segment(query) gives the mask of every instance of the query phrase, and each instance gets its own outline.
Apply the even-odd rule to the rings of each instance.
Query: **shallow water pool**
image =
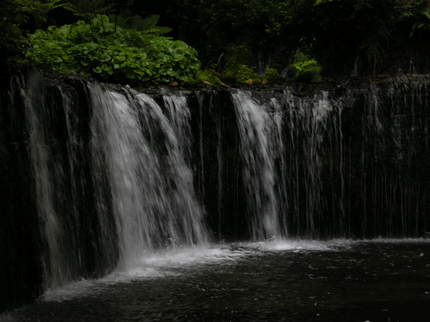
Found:
[[[61,289],[49,291],[35,303],[0,316],[0,321],[198,321],[381,321],[430,322],[430,239],[410,240],[383,240],[361,241],[336,240],[324,242],[298,241],[287,241],[256,243],[218,244],[205,248],[179,248],[146,257],[132,267],[123,268],[103,279],[91,281],[83,280],[67,285]]]

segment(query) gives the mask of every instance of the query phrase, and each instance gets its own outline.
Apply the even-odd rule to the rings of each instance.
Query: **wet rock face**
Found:
[[[13,81],[9,73],[4,73],[1,80],[4,86],[0,92],[0,147],[0,206],[1,210],[0,221],[0,269],[1,273],[0,282],[1,287],[0,302],[0,310],[11,308],[31,300],[40,293],[41,275],[42,268],[39,259],[41,255],[39,248],[41,241],[37,232],[38,220],[36,209],[36,200],[34,192],[34,182],[31,168],[28,167],[30,156],[26,143],[29,138],[28,132],[22,129],[26,122],[26,118],[23,107],[23,102],[18,93],[10,95],[8,88]]]
[[[245,239],[250,237],[246,230],[245,199],[241,171],[241,161],[238,151],[239,137],[236,113],[228,91],[202,91],[194,92],[189,98],[190,109],[192,114],[192,128],[194,143],[193,164],[196,185],[207,213],[208,224],[214,233],[214,237],[218,240]]]
[[[373,237],[381,234],[389,236],[420,236],[428,229],[429,219],[423,214],[429,205],[423,196],[428,194],[428,157],[429,153],[427,124],[428,120],[427,104],[429,95],[427,87],[428,78],[420,76],[378,81],[378,87],[373,86],[358,96],[355,104],[343,114],[344,124],[344,132],[345,150],[351,157],[345,158],[348,171],[345,172],[350,205],[347,209],[351,214],[355,236]]]

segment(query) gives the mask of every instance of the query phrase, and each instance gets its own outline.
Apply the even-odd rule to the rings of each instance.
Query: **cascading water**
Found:
[[[178,140],[179,147],[181,150],[183,156],[190,162],[191,155],[191,134],[190,121],[191,115],[188,106],[186,97],[182,96],[174,95],[164,95],[163,99],[166,115]]]
[[[269,120],[269,116],[266,110],[257,105],[250,96],[243,92],[232,93],[233,101],[238,115],[239,131],[242,140],[240,150],[245,165],[243,170],[244,174],[245,189],[247,189],[248,205],[248,210],[251,214],[250,227],[252,238],[257,240],[274,237],[280,235],[279,227],[279,223],[276,210],[277,205],[277,201],[274,189],[275,178],[274,177],[274,161],[268,149],[269,145],[266,131]]]
[[[277,236],[297,236],[313,238],[361,236],[419,236],[425,228],[418,223],[425,224],[424,214],[427,203],[423,197],[429,193],[425,167],[428,150],[428,129],[427,118],[428,92],[425,80],[391,79],[392,86],[385,88],[370,87],[368,91],[345,91],[339,98],[326,91],[303,97],[295,96],[290,89],[285,89],[282,94],[274,92],[269,94],[237,92],[232,94],[237,113],[240,138],[240,150],[243,160],[243,172],[248,209],[249,224],[252,237],[257,239],[268,238],[268,231],[276,231]]]
[[[183,245],[206,244],[212,232],[219,240],[264,239],[292,237],[327,238],[419,237],[429,230],[430,222],[426,215],[430,198],[429,95],[428,78],[411,77],[388,80],[384,83],[348,90],[335,87],[302,96],[289,87],[272,89],[246,90],[233,89],[189,91],[152,90],[145,94],[126,88],[102,85],[83,78],[65,76],[54,80],[30,70],[25,76],[11,76],[6,91],[0,91],[0,176],[0,205],[3,212],[0,218],[0,264],[0,288],[5,290],[0,309],[9,309],[29,301],[42,292],[75,280],[101,277],[118,268],[124,271],[142,264],[145,257],[163,248],[178,250]]]
[[[187,134],[189,112],[184,97],[173,96],[171,97],[164,97],[165,101],[170,101],[170,107],[175,110],[177,114],[170,110],[172,119],[171,123],[163,113],[161,107],[146,95],[141,94],[137,97],[145,105],[151,108],[151,116],[158,124],[160,130],[165,139],[164,145],[161,150],[157,150],[159,160],[162,160],[163,166],[160,170],[160,176],[164,177],[163,195],[170,197],[164,204],[163,212],[169,217],[166,221],[168,225],[164,230],[170,232],[170,241],[176,245],[183,243],[191,244],[194,243],[206,243],[208,240],[208,235],[203,218],[204,214],[204,210],[198,202],[195,193],[193,185],[193,174],[189,164],[188,164],[191,153],[190,138]],[[154,137],[152,143],[154,149],[158,149],[160,145],[159,138]],[[175,121],[180,124],[172,125]]]
[[[196,200],[193,188],[191,171],[186,163],[184,154],[190,152],[185,139],[179,140],[181,134],[179,130],[185,123],[172,127],[158,104],[148,96],[140,94],[135,97],[130,92],[128,97],[118,93],[102,91],[99,87],[92,85],[91,92],[94,109],[92,127],[94,135],[93,146],[102,147],[106,160],[102,163],[108,166],[115,215],[117,222],[121,255],[120,265],[127,267],[140,260],[145,253],[149,253],[160,247],[206,242],[207,234],[202,220],[203,212]],[[177,111],[186,114],[188,108],[183,104],[176,105],[176,101],[183,102],[184,98],[180,97],[175,101],[169,97],[165,98]],[[186,119],[174,118],[184,123]]]
[[[88,160],[90,156],[88,131],[81,131],[88,119],[86,113],[82,113],[76,104],[77,92],[65,86],[56,86],[48,87],[40,74],[32,72],[26,80],[17,80],[21,95],[14,100],[22,100],[22,106],[25,112],[26,125],[24,133],[28,133],[28,140],[24,141],[29,152],[32,184],[25,188],[30,190],[37,208],[37,220],[40,232],[37,242],[41,244],[43,250],[39,250],[42,260],[44,287],[46,289],[57,287],[80,277],[99,276],[112,269],[116,260],[114,247],[115,234],[108,212],[99,212],[96,204],[103,202],[109,205],[109,201],[97,198],[103,194],[94,193],[92,182],[93,177]],[[10,96],[16,95],[11,91]],[[22,170],[23,164],[17,174]]]
[[[102,153],[101,157],[96,154],[100,159],[95,166],[102,167],[107,165],[112,196],[112,202],[118,229],[121,263],[126,264],[138,260],[145,250],[152,250],[158,241],[152,239],[152,235],[156,229],[154,222],[150,196],[145,192],[156,185],[154,172],[157,167],[156,162],[148,143],[144,138],[138,122],[138,112],[130,105],[125,97],[117,93],[103,91],[96,85],[91,85],[91,92],[92,104],[94,109],[91,127],[93,135],[92,146],[98,153]]]
[[[25,122],[23,142],[2,143],[2,156],[12,155],[14,145],[26,144],[31,170],[30,183],[25,187],[37,208],[35,218],[40,230],[34,230],[29,238],[41,259],[43,285],[41,289],[53,289],[79,278],[98,277],[106,274],[116,267],[126,269],[161,247],[178,247],[182,245],[203,244],[208,241],[208,233],[203,220],[204,212],[196,198],[193,183],[193,174],[188,164],[191,153],[189,139],[182,131],[188,120],[178,114],[189,115],[184,97],[165,97],[174,110],[171,121],[163,114],[160,106],[148,96],[125,90],[123,94],[107,90],[101,85],[78,80],[69,80],[74,84],[47,84],[40,73],[32,71],[26,79],[16,78],[12,79],[13,86],[7,100],[23,110],[22,118]],[[15,193],[24,193],[4,187],[6,202]],[[15,114],[3,114],[14,124],[20,121]],[[27,164],[18,164],[16,175],[19,179]],[[5,245],[10,244],[8,232],[4,231]],[[6,124],[2,117],[3,131],[6,136]],[[177,120],[182,123],[172,126]],[[2,171],[9,167],[6,163]],[[2,231],[9,226],[1,226]],[[32,200],[25,201],[30,205]]]
[[[342,170],[342,163],[341,108],[335,99],[329,99],[327,91],[314,96],[300,99],[294,96],[290,91],[286,90],[283,94],[282,101],[285,107],[285,149],[289,156],[284,167],[287,188],[288,202],[287,213],[290,232],[294,235],[313,237],[319,237],[328,233],[324,232],[324,221],[329,222],[336,233],[343,233],[343,227],[336,227],[337,224],[342,225],[336,217],[343,218],[341,205],[343,189]],[[332,182],[327,182],[327,178],[331,178]]]
[[[351,150],[354,151],[358,160],[351,162],[357,180],[363,188],[361,201],[354,201],[357,206],[361,208],[361,215],[356,220],[356,226],[360,226],[360,235],[371,237],[382,233],[386,236],[419,236],[422,232],[425,215],[428,203],[425,199],[428,192],[428,137],[428,78],[416,76],[409,79],[405,77],[389,80],[391,85],[385,88],[373,86],[364,94],[365,110],[357,124],[362,135],[359,139],[353,137]],[[363,169],[362,173],[355,172],[358,169]],[[354,190],[354,200],[357,195]]]
[[[288,222],[286,215],[290,210],[288,209],[289,205],[288,199],[286,198],[288,193],[287,187],[287,183],[292,179],[288,177],[287,168],[287,163],[290,156],[289,151],[286,150],[286,141],[284,135],[285,126],[284,121],[284,106],[280,100],[276,98],[271,98],[267,106],[270,117],[271,115],[269,126],[267,130],[268,136],[268,142],[269,154],[274,158],[275,186],[275,193],[277,197],[277,209],[279,224],[281,235],[285,237],[288,236]]]
[[[69,280],[71,276],[68,270],[69,262],[63,257],[65,238],[63,223],[61,218],[56,211],[54,203],[56,198],[55,183],[55,175],[63,172],[59,163],[51,158],[48,143],[49,139],[45,130],[43,120],[47,115],[47,108],[43,93],[45,89],[41,75],[36,74],[32,74],[26,85],[22,85],[21,93],[23,97],[27,117],[29,136],[30,140],[29,145],[35,179],[38,212],[42,225],[42,229],[46,239],[47,251],[43,264],[46,270],[45,279],[45,287],[56,287]],[[50,166],[53,167],[50,172]]]
[[[299,236],[316,237],[336,233],[343,233],[343,193],[341,109],[337,101],[329,98],[327,92],[307,98],[298,98],[288,90],[284,90],[282,95],[275,94],[271,97],[252,98],[250,94],[242,92],[233,94],[233,100],[237,110],[241,137],[241,153],[244,160],[244,179],[247,192],[248,210],[252,215],[252,236],[256,239],[269,238],[273,236]],[[330,228],[325,228],[320,224],[325,220],[330,221]],[[326,182],[326,174],[333,178],[335,182]],[[337,211],[329,215],[333,211]]]

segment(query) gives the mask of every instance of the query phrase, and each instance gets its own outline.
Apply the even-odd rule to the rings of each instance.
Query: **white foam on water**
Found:
[[[118,269],[107,276],[99,279],[93,280],[82,279],[78,281],[70,283],[59,288],[47,290],[41,299],[45,301],[57,301],[59,302],[77,297],[81,297],[95,294],[103,292],[111,285],[121,283],[127,283],[140,280],[178,276],[184,273],[188,269],[192,269],[208,264],[218,264],[227,265],[236,261],[246,256],[249,252],[236,250],[232,250],[228,245],[211,245],[205,246],[179,247],[163,250],[157,253],[149,254],[142,254],[142,258],[125,268]]]
[[[224,247],[217,245],[211,246],[198,246],[182,248],[172,248],[147,256],[143,256],[141,260],[137,262],[125,269],[116,271],[109,276],[108,279],[117,278],[122,281],[127,281],[142,278],[148,278],[165,276],[180,275],[182,269],[192,268],[203,265],[210,264],[228,264],[246,256],[245,252],[230,249],[230,247]]]
[[[101,284],[99,280],[87,280],[82,278],[78,281],[75,281],[58,288],[50,289],[47,290],[44,295],[42,295],[41,299],[48,302],[52,301],[59,302],[72,299],[78,297],[92,294],[100,292],[102,289]]]
[[[258,242],[252,242],[242,243],[241,245],[246,248],[253,248],[261,250],[274,251],[334,251],[340,249],[349,247],[355,241],[348,239],[334,239],[326,241],[316,240],[290,239],[274,239]]]

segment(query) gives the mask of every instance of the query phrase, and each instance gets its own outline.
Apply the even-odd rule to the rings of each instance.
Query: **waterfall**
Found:
[[[208,240],[208,233],[204,219],[204,209],[197,200],[193,184],[193,172],[191,168],[191,145],[189,129],[190,113],[184,96],[164,96],[167,117],[159,105],[149,96],[125,89],[122,93],[105,89],[102,85],[78,80],[71,80],[72,84],[48,84],[39,72],[31,71],[27,77],[12,79],[13,88],[9,91],[9,100],[19,110],[22,106],[25,123],[23,134],[29,136],[21,142],[2,143],[1,151],[13,154],[13,145],[26,144],[31,170],[31,184],[26,186],[37,207],[36,217],[39,233],[30,232],[41,239],[34,247],[40,247],[41,266],[43,271],[43,289],[52,289],[79,278],[103,276],[116,267],[126,269],[139,263],[141,259],[162,247],[180,247],[184,245],[205,244]],[[17,174],[18,178],[27,165],[21,164]],[[11,123],[19,122],[15,115],[11,114]]]
[[[258,87],[189,90],[156,88],[138,92],[127,87],[100,84],[82,77],[44,75],[33,69],[8,72],[2,80],[0,95],[0,206],[0,270],[0,288],[5,290],[0,299],[0,310],[9,309],[30,301],[45,291],[79,279],[99,278],[117,269],[128,270],[142,265],[144,259],[162,249],[179,249],[184,246],[207,245],[213,236],[220,241],[302,238],[321,239],[334,238],[419,237],[430,231],[430,220],[427,214],[430,204],[429,77],[412,75],[390,79],[377,79],[353,88],[326,85],[324,90],[314,89],[303,95],[289,86]]]
[[[266,131],[269,121],[269,116],[266,110],[262,108],[248,95],[244,92],[239,91],[236,93],[232,93],[233,101],[237,111],[239,127],[239,132],[241,136],[241,143],[240,150],[245,165],[243,170],[244,174],[245,188],[247,190],[248,202],[248,210],[250,213],[250,226],[252,238],[257,240],[267,238],[271,238],[280,234],[279,229],[279,224],[276,209],[277,205],[277,201],[274,189],[275,178],[274,177],[274,161],[269,151],[269,146],[268,137]]]
[[[427,204],[425,200],[428,190],[428,148],[428,78],[418,76],[410,79],[403,77],[390,80],[391,86],[386,88],[374,86],[364,93],[365,109],[360,122],[363,143],[356,147],[356,151],[360,153],[359,162],[353,162],[355,168],[359,168],[364,170],[362,174],[356,174],[364,188],[362,193],[363,197],[361,201],[360,234],[366,236],[373,236],[379,234],[392,237],[413,235],[418,236],[422,233]]]
[[[328,234],[344,232],[343,193],[344,195],[342,160],[341,108],[339,102],[329,97],[327,91],[312,97],[299,99],[288,90],[284,90],[282,95],[275,94],[271,97],[263,97],[242,92],[232,94],[238,117],[241,145],[240,150],[244,163],[243,173],[251,224],[252,237],[256,239],[297,235],[316,238]],[[335,180],[332,182],[326,182],[326,174]],[[325,220],[330,221],[330,227],[324,227]]]
[[[283,101],[276,98],[271,98],[268,105],[271,117],[271,123],[268,129],[269,137],[269,152],[274,159],[275,193],[277,197],[277,203],[278,207],[277,209],[279,220],[279,229],[282,236],[287,237],[289,233],[288,232],[289,223],[286,214],[290,211],[289,206],[289,202],[287,198],[288,191],[287,184],[291,178],[288,177],[287,166],[290,151],[286,150],[286,139],[284,135],[285,128],[284,109]]]
[[[145,253],[149,253],[162,246],[179,246],[183,244],[203,243],[207,241],[207,235],[203,221],[203,210],[197,202],[193,187],[193,175],[186,161],[190,148],[183,131],[186,127],[186,117],[189,113],[183,97],[165,97],[172,118],[170,122],[155,101],[145,94],[134,95],[128,92],[128,97],[119,93],[104,91],[99,86],[91,85],[91,94],[94,111],[92,126],[94,149],[100,149],[106,159],[99,166],[108,165],[115,216],[117,221],[121,259],[120,263],[122,267],[128,267],[139,261]]]
[[[336,219],[344,216],[341,205],[342,201],[343,182],[342,161],[341,105],[334,99],[330,98],[327,92],[322,92],[310,97],[299,99],[286,89],[283,99],[287,112],[285,116],[286,139],[287,150],[290,156],[285,167],[287,172],[287,189],[289,204],[286,211],[289,218],[290,232],[309,237],[321,237],[327,234],[338,233],[343,233],[343,228],[336,225],[342,226],[342,220]],[[330,228],[326,227],[326,222],[330,224]]]
[[[44,83],[41,75],[36,74],[32,74],[25,84],[21,84],[21,94],[23,98],[27,117],[29,136],[30,141],[29,146],[35,179],[37,200],[37,206],[43,233],[46,239],[47,251],[43,264],[47,272],[45,275],[45,287],[54,287],[70,280],[69,264],[73,265],[63,256],[65,239],[65,234],[62,219],[55,208],[55,200],[58,196],[55,189],[55,184],[54,180],[62,180],[61,176],[63,172],[60,163],[52,159],[50,150],[48,144],[48,140],[52,140],[44,127],[44,120],[48,115],[46,103],[43,95],[45,90]]]
[[[108,182],[110,186],[115,217],[118,229],[121,263],[125,264],[139,260],[145,250],[152,250],[159,241],[152,239],[152,234],[156,233],[154,214],[152,210],[151,197],[145,191],[153,192],[152,188],[157,184],[155,172],[158,165],[147,141],[143,136],[138,119],[138,113],[136,106],[132,106],[123,95],[113,92],[105,92],[97,85],[90,85],[91,100],[94,110],[91,125],[92,135],[92,146],[97,158],[95,169],[108,166]]]

